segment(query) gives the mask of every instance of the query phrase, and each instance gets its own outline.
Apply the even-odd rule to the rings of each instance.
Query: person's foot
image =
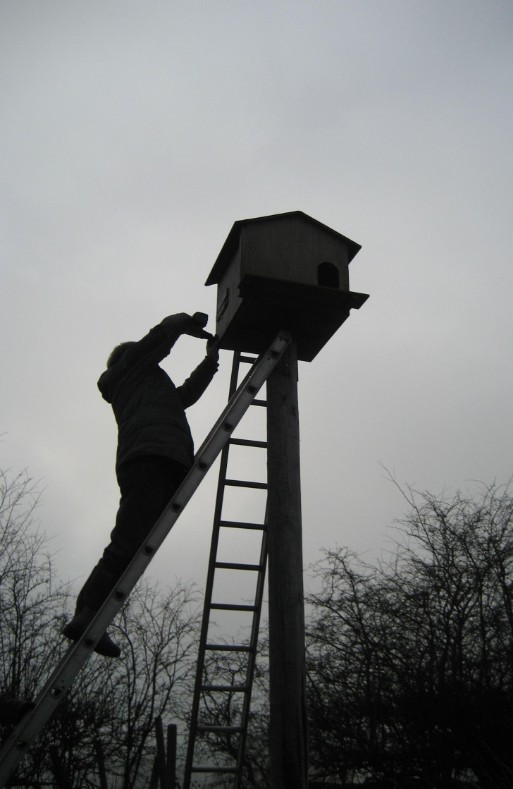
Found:
[[[6,694],[0,694],[0,724],[6,725],[10,725],[19,723],[25,715],[28,712],[34,708],[34,703],[29,701],[24,701],[11,697]]]
[[[63,629],[62,634],[66,637],[73,641],[78,641],[94,617],[96,612],[91,609],[83,607]],[[119,647],[110,637],[106,631],[96,645],[94,651],[106,657],[116,658],[120,656],[121,652]]]

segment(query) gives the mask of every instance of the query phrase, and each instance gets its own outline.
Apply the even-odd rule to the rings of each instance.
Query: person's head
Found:
[[[114,348],[108,358],[107,363],[107,368],[109,368],[118,362],[124,354],[128,349],[136,344],[134,341],[128,341],[120,344]]]

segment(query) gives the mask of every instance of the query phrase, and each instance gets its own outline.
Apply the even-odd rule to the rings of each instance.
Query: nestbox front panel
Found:
[[[286,216],[279,221],[265,221],[246,226],[242,229],[240,238],[241,272],[242,277],[246,275],[255,276],[321,287],[334,287],[341,290],[349,290],[348,251],[345,241],[302,217]],[[322,274],[328,265],[333,275],[327,278]]]

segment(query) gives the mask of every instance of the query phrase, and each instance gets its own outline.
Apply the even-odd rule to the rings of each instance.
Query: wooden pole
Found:
[[[307,735],[306,714],[304,611],[301,504],[297,381],[297,350],[293,341],[267,382],[268,426],[268,511],[270,667],[270,739],[271,789],[307,789]]]
[[[71,784],[66,774],[57,746],[53,745],[50,745],[49,750],[55,782],[57,789],[71,789]]]
[[[102,742],[100,738],[96,738],[94,742],[94,746],[97,759],[99,773],[100,789],[108,789],[108,787],[106,771],[104,754]]]
[[[158,755],[155,755],[153,763],[152,771],[150,779],[149,789],[158,789],[159,777],[159,759]]]
[[[155,729],[157,748],[157,758],[160,783],[161,789],[172,789],[172,785],[168,775],[166,753],[162,720],[161,716],[157,716],[155,720]]]
[[[177,728],[176,724],[169,724],[167,728],[167,767],[169,780],[171,789],[173,789],[176,785],[176,769],[177,747]]]

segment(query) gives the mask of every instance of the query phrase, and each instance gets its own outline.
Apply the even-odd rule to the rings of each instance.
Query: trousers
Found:
[[[117,474],[121,497],[114,528],[110,536],[110,542],[105,549],[102,556],[79,593],[76,606],[77,614],[84,606],[97,611],[117,582],[188,472],[187,466],[163,456],[144,456],[127,462],[117,470]]]

